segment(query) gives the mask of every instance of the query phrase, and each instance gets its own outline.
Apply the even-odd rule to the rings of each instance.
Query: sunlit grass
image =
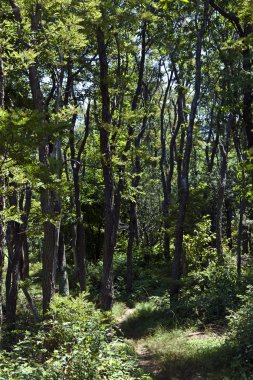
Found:
[[[197,327],[192,327],[178,328],[176,317],[169,309],[159,309],[151,299],[150,301],[137,303],[135,308],[122,324],[122,328],[125,334],[128,338],[132,338],[132,342],[136,347],[140,344],[146,347],[151,354],[161,370],[161,376],[156,379],[191,380],[199,379],[206,380],[240,380],[249,379],[238,367],[238,363],[233,363],[231,359],[235,354],[232,347],[228,345],[224,329],[213,325],[209,329],[202,327],[200,331]],[[123,306],[117,305],[118,308]]]
[[[222,373],[227,361],[227,349],[225,345],[225,340],[224,336],[218,336],[210,332],[199,332],[193,329],[176,329],[169,331],[163,328],[158,328],[154,333],[146,338],[145,343],[148,348],[154,355],[164,370],[172,376],[178,376],[183,379],[191,379],[192,376],[203,376],[204,379],[223,379]]]
[[[126,304],[123,302],[117,302],[115,303],[114,304],[112,310],[112,314],[115,319],[116,320],[120,320],[123,316],[127,308]]]

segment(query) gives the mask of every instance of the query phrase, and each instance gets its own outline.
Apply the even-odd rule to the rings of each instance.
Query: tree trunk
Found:
[[[204,10],[203,21],[200,29],[197,30],[196,64],[195,81],[195,91],[191,107],[191,109],[187,131],[185,152],[183,160],[182,173],[180,180],[180,189],[179,204],[178,217],[176,229],[176,233],[175,248],[171,272],[172,282],[170,292],[172,298],[176,298],[179,290],[179,282],[181,275],[182,267],[181,269],[182,251],[184,226],[189,190],[189,167],[192,148],[193,128],[194,126],[201,86],[201,54],[204,34],[205,32],[208,15],[209,1],[206,0],[204,4]]]
[[[13,221],[8,222],[6,234],[6,238],[8,250],[8,264],[6,278],[6,321],[10,324],[10,328],[13,328],[16,318],[16,311],[18,291],[18,286],[19,278],[26,279],[25,274],[27,275],[27,261],[25,270],[24,269],[24,261],[23,257],[24,253],[24,249],[26,249],[27,239],[26,233],[31,206],[31,189],[28,185],[23,191],[18,202],[17,186],[15,182],[13,185],[14,189],[13,193],[10,199],[10,205],[17,208],[21,214],[22,223],[20,223]],[[28,258],[25,259],[29,262]]]
[[[51,190],[47,189],[41,189],[41,206],[43,217],[50,219],[54,219],[54,223],[48,220],[44,224],[44,243],[42,259],[42,272],[43,308],[43,312],[45,313],[49,306],[51,298],[55,291],[55,279],[57,262],[59,230],[60,226],[60,211],[61,207],[59,197],[55,196]],[[47,120],[47,114],[43,95],[40,84],[40,77],[38,68],[38,64],[35,58],[35,62],[31,64],[28,69],[29,79],[34,109],[43,116],[44,120]],[[49,158],[53,157],[55,161],[59,159],[59,149],[53,145],[48,135],[41,143],[39,150],[39,159],[42,165],[43,165],[54,172],[54,168],[50,166],[50,162]],[[31,21],[31,28],[34,33],[37,32],[41,15],[41,6],[38,2],[36,6],[32,7],[30,15]],[[22,16],[19,8],[14,0],[10,0],[10,4],[12,8],[15,19],[22,27]],[[27,50],[32,47],[28,45],[24,45]]]
[[[4,198],[2,194],[0,194],[0,335],[1,333],[1,329],[3,317],[2,304],[3,304],[2,299],[3,275],[4,261],[4,227],[2,218],[2,214],[4,209]],[[3,191],[4,185],[3,177],[1,175],[0,177],[0,186],[1,190],[0,191]]]
[[[77,222],[76,231],[76,255],[77,271],[77,275],[79,282],[80,286],[80,290],[83,291],[86,289],[86,270],[85,265],[86,259],[86,253],[85,236],[85,232],[83,224],[83,222],[78,220]]]
[[[8,263],[6,275],[6,322],[9,324],[9,328],[13,330],[16,319],[16,310],[17,302],[18,286],[19,268],[19,264],[21,253],[22,246],[21,242],[20,227],[20,223],[13,220],[8,222],[6,232],[6,240],[8,252]],[[17,208],[18,207],[17,184],[13,182],[13,192],[10,198],[10,206]]]
[[[253,89],[252,80],[250,80],[252,72],[252,57],[251,48],[249,47],[243,51],[243,68],[248,77],[245,81],[243,99],[243,116],[244,126],[248,142],[248,147],[251,155],[253,155],[253,116],[252,112],[253,104]],[[248,24],[245,28],[244,33],[244,37],[252,35],[253,31],[253,24]]]
[[[169,195],[167,190],[166,171],[166,130],[164,125],[164,121],[165,109],[168,95],[171,83],[172,75],[167,85],[165,92],[162,106],[160,114],[160,137],[162,153],[161,154],[160,164],[161,180],[163,192],[163,197],[162,210],[163,216],[164,238],[164,256],[167,261],[171,260],[170,259],[170,246],[169,225],[170,227],[169,218]]]
[[[227,157],[229,148],[230,134],[232,125],[233,123],[234,117],[231,113],[227,122],[226,135],[226,140],[224,144],[220,143],[221,162],[220,175],[220,180],[217,199],[216,228],[216,245],[218,260],[222,264],[224,260],[223,258],[222,237],[222,224],[223,208],[225,193],[226,186],[227,166]]]
[[[58,276],[59,290],[59,294],[67,296],[69,295],[69,288],[68,275],[66,265],[66,254],[65,250],[64,233],[61,228],[59,238],[58,263]]]
[[[81,166],[81,157],[85,147],[89,132],[90,122],[90,103],[88,103],[86,115],[85,120],[85,132],[80,147],[76,156],[75,139],[75,127],[77,116],[78,115],[74,115],[72,119],[72,125],[70,131],[69,140],[71,155],[71,164],[73,176],[74,188],[74,196],[76,216],[75,234],[73,242],[76,276],[79,282],[80,288],[83,292],[86,288],[86,249],[85,230],[83,224],[83,219],[81,207],[80,194],[80,185],[79,174]],[[72,75],[70,68],[69,69],[69,75]],[[72,83],[72,92],[74,92],[73,85]]]
[[[51,300],[55,293],[56,289],[56,277],[57,261],[59,246],[59,241],[60,221],[55,224],[48,221],[44,222],[44,240],[42,260],[42,265],[43,269],[42,276],[43,305],[43,313],[45,314],[49,307]]]
[[[243,86],[243,120],[244,128],[246,133],[250,155],[252,155],[253,151],[253,123],[252,110],[253,98],[252,94],[253,90],[252,82],[250,78],[252,71],[252,56],[251,47],[247,45],[251,42],[246,42],[246,48],[242,49],[243,68],[248,78],[245,78],[245,82]],[[246,22],[242,26],[240,19],[232,12],[227,12],[225,8],[221,6],[216,4],[215,0],[209,0],[212,7],[228,20],[230,21],[239,35],[244,41],[250,41],[250,37],[253,31],[253,26],[252,22]]]
[[[80,287],[81,291],[84,291],[86,287],[86,272],[85,267],[86,253],[85,236],[85,232],[83,224],[82,217],[80,198],[80,190],[79,175],[80,163],[76,162],[72,166],[74,186],[76,215],[77,220],[75,229],[76,233],[75,238],[75,256],[76,270],[76,274]]]
[[[241,263],[242,265],[241,258],[241,250],[243,235],[243,217],[245,212],[246,206],[246,200],[244,199],[243,198],[240,204],[239,217],[238,231],[237,242],[237,273],[239,278],[241,275]]]
[[[110,136],[109,127],[111,124],[110,99],[109,92],[108,69],[107,49],[106,47],[104,31],[98,26],[97,33],[97,44],[100,68],[100,89],[102,101],[102,124],[100,128],[100,145],[102,164],[105,192],[105,204],[104,208],[105,212],[104,216],[105,220],[105,228],[103,252],[103,267],[101,293],[101,298],[100,302],[102,310],[111,310],[113,299],[113,257],[118,227],[115,206],[115,198],[113,176],[112,157],[110,142]]]
[[[137,210],[137,200],[135,196],[135,200],[130,202],[129,215],[130,219],[129,224],[128,235],[127,258],[127,279],[126,284],[128,293],[132,293],[133,283],[133,253],[134,241],[138,233]],[[146,55],[146,23],[144,20],[142,27],[142,31],[141,36],[142,40],[141,45],[141,57],[139,67],[138,76],[138,80],[134,96],[132,101],[131,108],[132,111],[136,111],[138,106],[138,102],[142,93],[143,78],[145,65]],[[138,151],[142,139],[146,129],[147,121],[147,117],[146,114],[143,118],[141,130],[138,135],[134,140],[135,144],[136,156],[133,166],[133,173],[135,176],[132,182],[132,187],[137,189],[139,185],[141,177],[140,178],[141,168],[141,160]],[[125,149],[125,154],[130,149],[131,145],[131,137],[134,132],[132,126],[128,126],[128,140]],[[146,105],[147,99],[147,93],[144,97],[144,102]]]
[[[225,200],[226,218],[226,236],[228,240],[228,245],[230,250],[232,250],[233,246],[232,235],[232,224],[233,214],[231,201],[228,199],[226,200]]]
[[[127,293],[131,293],[133,289],[133,250],[134,242],[136,234],[137,224],[137,203],[132,201],[130,204],[130,210],[129,214],[130,218],[129,225],[128,237],[127,254],[127,283],[126,281],[127,289]]]
[[[2,193],[4,189],[4,179],[2,174],[0,172],[0,335],[1,333],[1,329],[3,318],[2,303],[3,305],[2,298],[3,277],[4,257],[4,228],[2,214],[4,210],[4,200],[3,193]],[[4,109],[5,87],[5,79],[3,62],[2,57],[2,48],[0,45],[0,108]]]

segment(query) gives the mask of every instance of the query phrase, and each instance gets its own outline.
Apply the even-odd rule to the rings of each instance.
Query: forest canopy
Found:
[[[252,212],[253,98],[253,0],[40,0],[2,0],[0,6],[0,315],[2,353],[6,364],[12,351],[19,355],[17,342],[28,342],[23,359],[32,372],[21,374],[20,365],[0,367],[0,379],[14,378],[115,379],[146,378],[127,356],[123,341],[110,368],[112,354],[107,345],[117,341],[117,332],[110,337],[112,307],[121,301],[131,305],[158,297],[162,311],[169,309],[184,325],[189,318],[198,323],[216,323],[230,329],[231,344],[240,348],[240,360],[247,358],[246,374],[253,362],[251,337],[253,325],[248,319],[252,312],[253,216]],[[72,350],[83,354],[69,357],[65,376],[61,374],[64,354],[68,355],[67,338]],[[40,351],[35,358],[27,351],[31,338],[37,340]],[[46,367],[62,343],[67,352],[55,356],[55,365]],[[75,319],[76,333],[67,329],[71,313]],[[93,352],[83,367],[77,365],[88,352]],[[95,360],[108,363],[96,368]],[[32,336],[24,335],[27,328]]]

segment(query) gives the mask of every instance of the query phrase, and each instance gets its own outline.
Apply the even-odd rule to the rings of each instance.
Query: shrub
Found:
[[[48,317],[37,334],[33,335],[27,332],[25,338],[13,348],[11,353],[5,352],[1,354],[0,369],[0,380],[6,380],[10,378],[20,380],[35,380],[40,379],[53,380],[66,379],[77,380],[128,379],[143,378],[137,369],[135,359],[126,343],[115,336],[112,326],[110,315],[97,310],[94,306],[83,294],[76,298],[54,297]]]
[[[216,251],[212,244],[215,240],[215,234],[211,232],[211,221],[209,216],[204,216],[200,222],[196,224],[194,231],[192,235],[184,235],[183,246],[184,254],[186,258],[187,263],[190,270],[202,269],[206,267],[209,261],[214,259],[216,256]]]
[[[191,272],[184,280],[184,290],[182,293],[178,307],[177,313],[182,316],[198,319],[204,323],[224,322],[226,315],[228,315],[228,309],[234,308],[238,302],[237,295],[239,290],[238,285],[236,267],[233,259],[229,258],[225,260],[224,265],[220,265],[214,261],[210,262],[206,269],[199,271]]]
[[[228,322],[229,329],[227,338],[228,342],[232,343],[236,349],[237,353],[237,359],[238,359],[248,365],[252,370],[253,366],[253,317],[252,319],[253,311],[253,286],[248,286],[246,291],[244,295],[240,295],[239,297],[241,304],[237,311],[232,311],[228,317],[229,324]]]

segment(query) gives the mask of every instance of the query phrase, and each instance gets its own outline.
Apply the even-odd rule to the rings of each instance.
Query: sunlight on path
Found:
[[[139,334],[140,325],[145,321],[141,318],[137,324],[130,324],[135,317],[137,308],[125,308],[117,319],[118,326],[130,343],[134,348],[140,367],[155,380],[216,380],[220,378],[215,371],[215,364],[224,340],[223,336],[224,332],[217,328],[212,327],[203,331],[197,331],[192,328],[167,330],[166,328],[158,327],[151,333],[146,335],[147,331],[143,334]],[[129,329],[129,322],[131,327]]]
[[[154,379],[158,379],[161,380],[165,377],[161,377],[161,368],[159,365],[159,363],[155,360],[154,356],[149,350],[146,345],[144,340],[141,339],[134,342],[135,351],[137,355],[140,367],[144,369],[144,371],[151,375]]]

